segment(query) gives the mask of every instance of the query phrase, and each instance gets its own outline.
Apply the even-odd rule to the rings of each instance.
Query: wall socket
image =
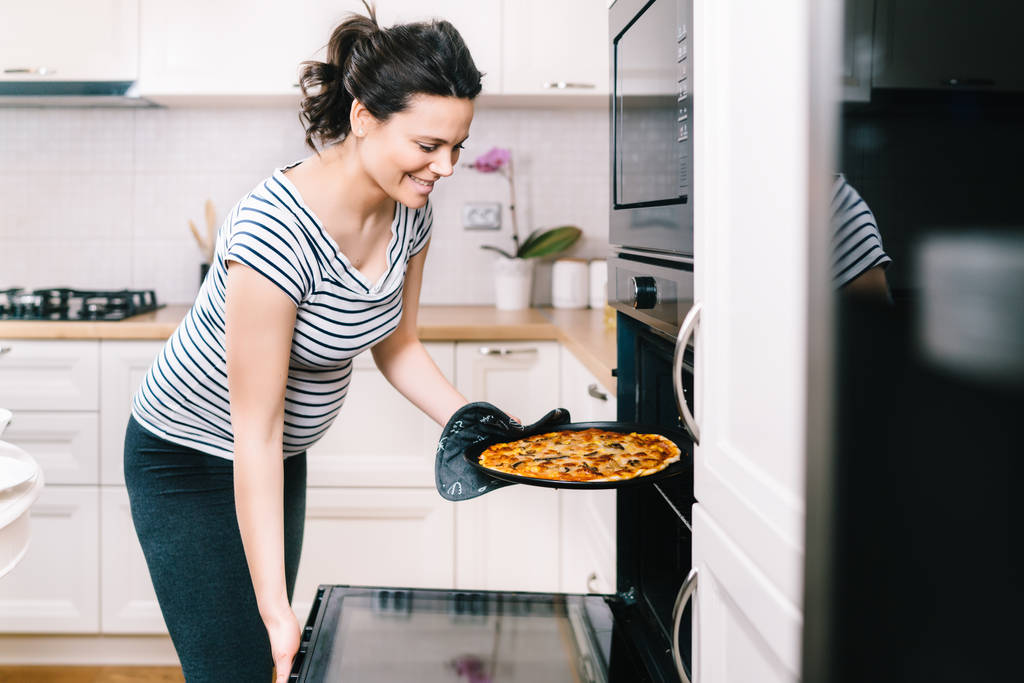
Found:
[[[462,222],[465,230],[498,230],[501,226],[501,202],[468,202],[463,205],[462,214]]]

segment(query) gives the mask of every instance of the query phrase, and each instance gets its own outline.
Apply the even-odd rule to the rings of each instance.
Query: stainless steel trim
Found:
[[[479,351],[480,355],[491,356],[506,356],[516,354],[535,354],[540,351],[535,347],[518,348],[498,347],[480,347]]]
[[[694,594],[698,583],[698,568],[692,567],[678,593],[673,612],[672,654],[680,679],[684,683],[691,683],[691,679],[687,676],[682,662],[678,644],[682,615],[688,602]]]
[[[32,68],[23,67],[17,68],[7,68],[3,69],[3,73],[8,74],[29,74],[42,76],[51,75],[56,73],[56,69],[51,69],[45,66]]]
[[[0,345],[0,355],[3,355],[11,351],[13,347],[12,347],[8,345]]]
[[[609,397],[608,394],[601,391],[599,386],[595,383],[591,383],[593,384],[588,385],[587,390],[588,394],[592,397],[603,401],[607,401]]]
[[[694,260],[693,256],[681,255],[675,252],[665,251],[654,249],[642,250],[631,248],[616,244],[611,244],[613,252],[613,256],[617,255],[626,254],[649,258],[655,258],[689,264],[694,264]]]
[[[701,302],[695,302],[687,314],[679,330],[673,360],[673,375],[672,379],[675,399],[680,416],[695,445],[699,444],[699,428],[694,417],[686,403],[681,376],[683,361],[686,347],[690,338],[698,328],[702,306]]]

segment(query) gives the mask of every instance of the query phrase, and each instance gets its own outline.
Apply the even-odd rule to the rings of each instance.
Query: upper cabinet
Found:
[[[546,0],[504,0],[502,4],[501,38],[502,44],[502,93],[512,95],[558,94],[570,95],[581,94],[605,95],[609,92],[608,39],[608,6],[606,0],[563,0],[557,3]]]
[[[322,57],[333,26],[345,13],[362,7],[358,0],[342,0],[338,2],[305,2],[300,9],[290,3],[232,0],[141,0],[139,27],[141,39],[139,93],[157,101],[178,96],[299,96],[298,75],[301,61]]]
[[[0,81],[134,81],[138,73],[138,0],[43,0],[36,2],[5,2],[0,23]]]
[[[160,103],[172,103],[179,98],[240,97],[299,98],[298,75],[302,60],[323,60],[332,29],[351,12],[366,12],[360,0],[304,0],[298,3],[232,0],[139,0],[139,94]],[[607,5],[603,0],[577,0],[555,3],[503,0],[437,0],[427,3],[404,0],[380,0],[377,17],[382,26],[439,18],[449,20],[463,37],[479,70],[483,72],[483,93],[489,95],[526,95],[607,94]]]
[[[1024,90],[1024,72],[1020,68],[1019,31],[1024,18],[1024,5],[998,0],[876,0],[872,83],[875,88],[917,88],[940,89],[959,88],[1005,90]]]

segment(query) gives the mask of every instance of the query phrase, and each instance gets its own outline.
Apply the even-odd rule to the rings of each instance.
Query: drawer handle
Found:
[[[671,651],[680,679],[684,683],[691,683],[691,679],[686,674],[682,660],[678,642],[682,617],[687,604],[695,594],[698,582],[698,568],[693,567],[683,583],[678,594],[673,611],[673,639],[671,645]],[[697,630],[697,621],[693,618],[693,629]],[[693,664],[691,660],[691,674],[693,674]]]
[[[544,89],[591,89],[595,88],[595,85],[591,83],[578,83],[559,81],[554,81],[550,82],[544,82]]]
[[[0,345],[0,355],[3,355],[11,351],[13,347],[6,345]]]
[[[597,572],[591,572],[588,576],[586,582],[586,586],[588,593],[597,593],[599,592],[595,584],[598,578]]]
[[[45,66],[32,68],[23,67],[15,68],[6,68],[2,70],[6,74],[30,74],[42,76],[51,75],[57,72],[55,69],[51,69]]]
[[[519,348],[495,347],[481,347],[479,350],[480,355],[489,356],[506,356],[516,354],[535,354],[539,352],[537,348],[533,347]]]
[[[587,391],[590,396],[597,399],[604,401],[608,401],[608,394],[601,391],[599,387],[596,383],[592,383],[587,387]]]

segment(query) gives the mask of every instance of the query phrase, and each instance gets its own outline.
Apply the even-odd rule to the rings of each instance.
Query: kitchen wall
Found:
[[[166,303],[191,303],[197,291],[201,255],[188,230],[189,218],[204,229],[204,200],[212,199],[221,220],[237,200],[277,167],[308,155],[295,109],[271,108],[137,109],[0,109],[0,288],[55,286],[86,288],[153,288]],[[518,221],[523,235],[534,227],[574,223],[584,230],[584,239],[569,253],[585,257],[604,257],[607,243],[608,171],[608,126],[605,108],[517,109],[479,106],[462,160],[467,162],[496,145],[511,148],[515,156]],[[482,244],[511,245],[507,182],[502,178],[459,167],[454,176],[437,184],[433,194],[435,224],[422,295],[425,304],[492,304],[491,252],[480,250]],[[461,227],[461,207],[467,201],[500,201],[504,207],[501,231],[467,231]],[[535,303],[550,302],[550,266],[538,268],[534,296]]]

